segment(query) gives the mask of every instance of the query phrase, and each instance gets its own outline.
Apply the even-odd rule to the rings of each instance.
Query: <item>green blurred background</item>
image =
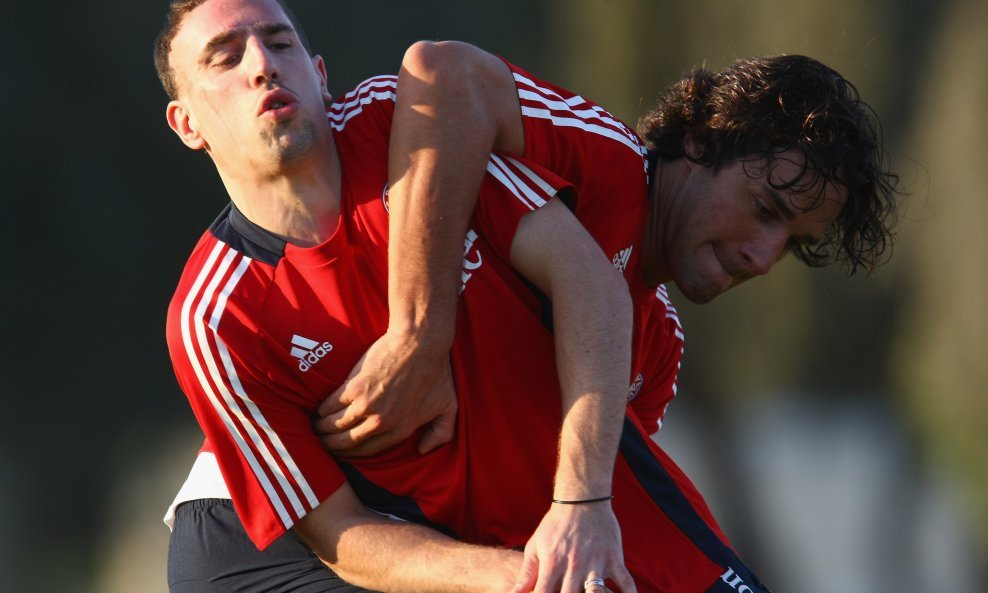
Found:
[[[983,0],[676,1],[616,0],[345,2],[289,0],[328,66],[332,91],[338,95],[369,75],[395,71],[405,47],[417,39],[469,40],[597,101],[631,123],[648,108],[657,92],[696,64],[719,69],[742,55],[785,53],[810,54],[844,73],[881,115],[893,159],[910,194],[892,262],[870,278],[847,280],[839,270],[811,271],[787,260],[771,275],[699,308],[679,303],[687,335],[683,380],[659,438],[704,491],[743,556],[776,591],[988,591],[988,397],[988,233],[988,201],[981,176],[988,167],[988,3]],[[201,437],[172,375],[163,339],[165,308],[187,253],[226,199],[208,158],[184,149],[164,123],[165,98],[154,75],[150,51],[166,2],[109,0],[39,2],[6,7],[13,59],[4,62],[8,139],[3,148],[5,186],[0,236],[12,253],[3,300],[0,370],[6,406],[0,446],[0,591],[163,592],[167,530],[159,519],[191,465]]]

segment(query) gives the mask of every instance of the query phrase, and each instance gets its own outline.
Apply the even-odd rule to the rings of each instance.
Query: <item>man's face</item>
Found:
[[[827,186],[819,203],[821,187],[785,189],[775,188],[795,178],[801,171],[804,158],[800,151],[792,150],[775,155],[768,161],[735,161],[714,172],[712,168],[689,163],[686,177],[677,194],[668,219],[662,223],[663,235],[662,246],[665,266],[680,291],[693,302],[705,303],[732,287],[756,276],[766,274],[795,244],[817,244],[837,217],[846,199],[846,190],[831,185]]]
[[[169,104],[169,123],[188,145],[194,148],[205,148],[223,171],[243,168],[262,173],[269,167],[278,167],[308,153],[321,134],[327,134],[324,100],[328,98],[324,65],[319,57],[309,57],[287,17],[275,0],[208,0],[185,17],[172,43],[170,59],[178,84],[179,98]]]

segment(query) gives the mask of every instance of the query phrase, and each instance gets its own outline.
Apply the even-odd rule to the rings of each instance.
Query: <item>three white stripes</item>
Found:
[[[202,388],[264,490],[286,529],[295,524],[282,500],[282,496],[289,501],[297,517],[304,516],[307,511],[278,463],[279,458],[303,494],[310,509],[318,505],[318,500],[278,436],[243,388],[228,350],[216,332],[228,298],[248,268],[252,260],[244,255],[220,292],[206,324],[206,311],[237,253],[223,243],[217,243],[192,287],[183,305],[181,318],[183,342],[190,362]],[[221,372],[207,335],[207,326],[212,335],[225,374]],[[280,490],[268,479],[269,472],[278,483]],[[254,452],[256,449],[264,459],[263,467]],[[262,440],[261,431],[269,439],[270,447]],[[249,436],[250,444],[241,436],[241,430]],[[200,363],[200,352],[207,369],[203,369]],[[198,298],[198,304],[193,315],[191,309]],[[234,393],[230,392],[224,379],[228,380]],[[222,253],[222,261],[216,267],[216,261]],[[207,279],[210,280],[205,290],[201,290]]]
[[[542,179],[527,167],[515,159],[492,154],[487,166],[487,171],[515,195],[518,200],[527,206],[530,210],[534,210],[545,205],[546,201],[524,180],[519,177],[516,171],[521,173],[542,190],[546,196],[552,196],[558,191]]]
[[[334,105],[332,110],[327,113],[327,117],[332,128],[338,131],[342,131],[348,121],[363,111],[363,106],[378,100],[385,100],[396,101],[395,92],[398,78],[391,76],[389,77],[378,77],[369,79],[345,96],[341,104]]]
[[[530,79],[516,72],[513,77],[519,85],[519,98],[522,103],[522,115],[530,117],[549,120],[555,125],[562,127],[573,127],[618,141],[643,158],[647,154],[647,150],[634,133],[624,124],[597,105],[587,109],[573,109],[576,105],[589,104],[586,100],[578,95],[565,99],[553,90],[540,86]],[[525,101],[538,104],[544,107],[527,106]],[[530,87],[533,91],[522,87]]]

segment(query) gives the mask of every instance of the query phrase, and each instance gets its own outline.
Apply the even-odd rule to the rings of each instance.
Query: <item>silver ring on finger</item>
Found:
[[[605,586],[605,581],[601,578],[592,578],[594,579],[589,579],[584,582],[584,590],[588,590],[596,586],[603,587]]]

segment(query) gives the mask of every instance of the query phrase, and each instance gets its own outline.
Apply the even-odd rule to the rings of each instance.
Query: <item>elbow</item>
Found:
[[[463,42],[453,41],[418,41],[409,47],[404,54],[401,67],[402,75],[410,75],[419,80],[433,84],[470,84],[474,79],[471,75],[483,67],[486,60],[486,53],[476,47]]]
[[[376,521],[376,516],[357,503],[349,492],[341,494],[338,493],[306,515],[292,529],[312,551],[326,567],[333,571],[341,578],[349,583],[364,587],[372,588],[377,584],[372,581],[372,574],[368,573],[364,558],[374,556],[361,537],[361,528]],[[340,504],[340,498],[347,504]]]
[[[399,76],[396,109],[412,108],[421,113],[442,113],[444,119],[455,119],[483,144],[491,143],[489,149],[521,154],[524,149],[524,135],[514,78],[508,66],[498,57],[470,44],[456,41],[418,41],[405,51]]]

